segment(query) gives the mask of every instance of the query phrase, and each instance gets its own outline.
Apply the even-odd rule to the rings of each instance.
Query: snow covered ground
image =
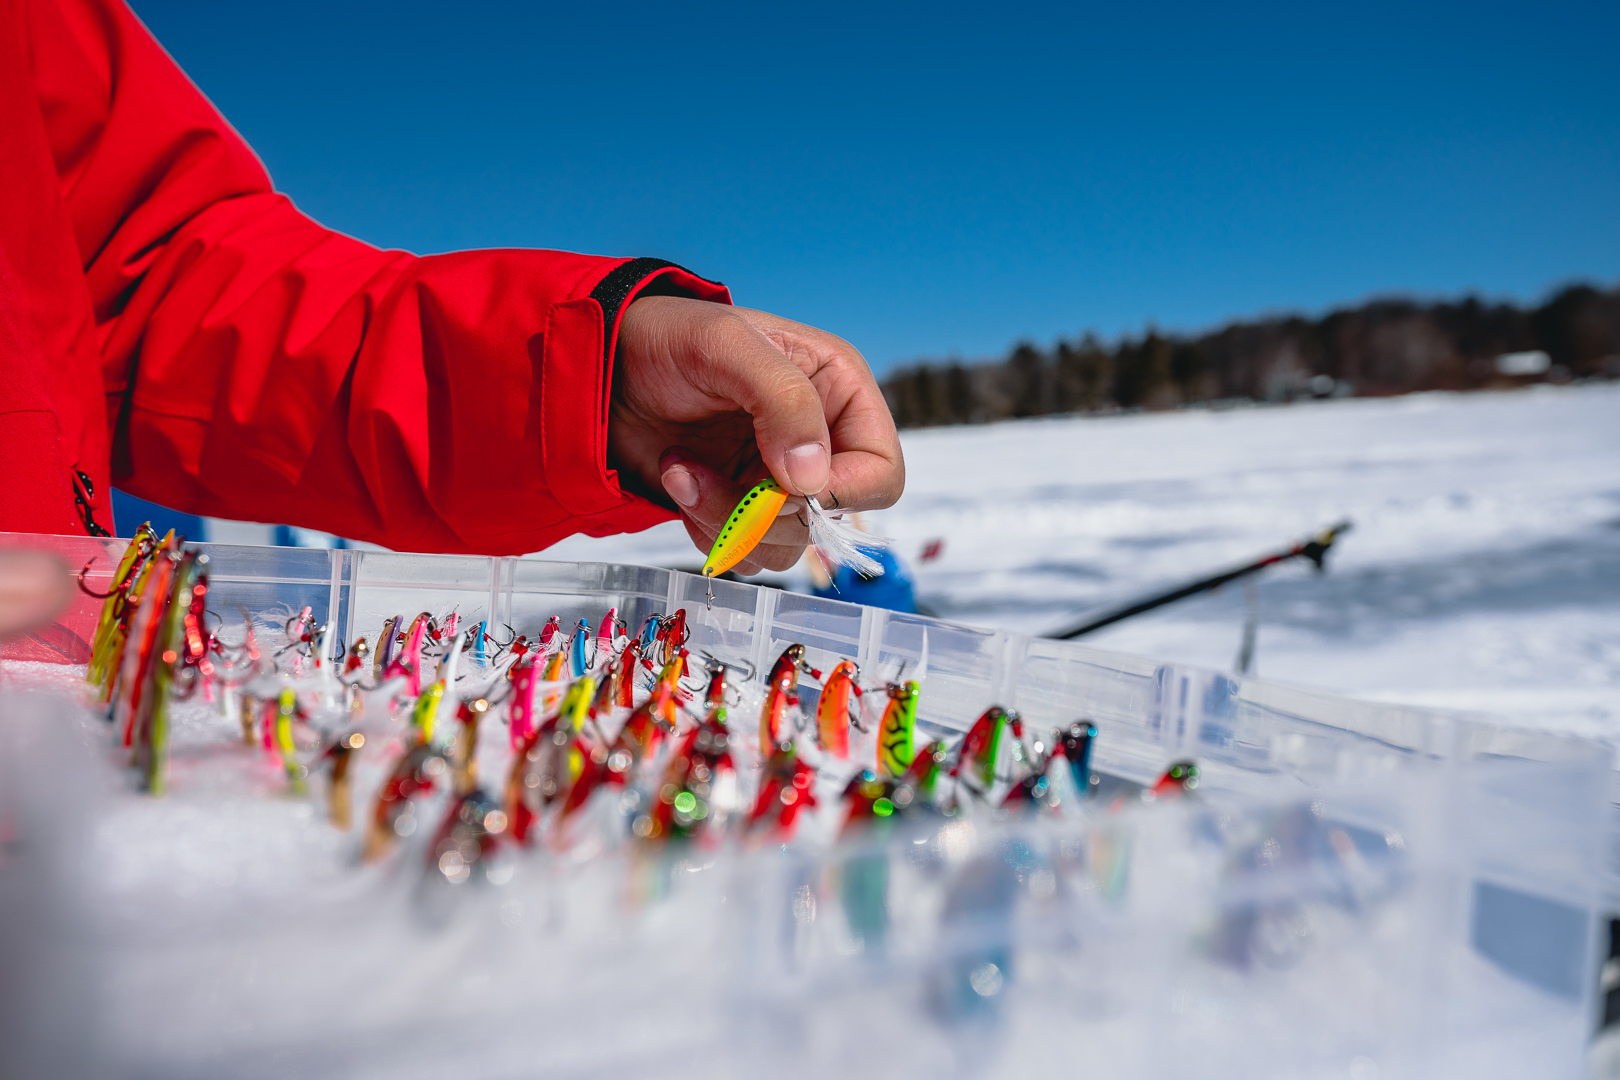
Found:
[[[894,509],[871,516],[873,531],[896,538],[898,553],[913,558],[931,538],[946,541],[943,558],[916,568],[921,602],[945,618],[1040,633],[1168,584],[1250,560],[1347,516],[1356,528],[1335,547],[1325,577],[1295,564],[1268,572],[1257,586],[1261,618],[1254,674],[1376,699],[1463,709],[1620,741],[1620,386],[1604,385],[1469,395],[1439,394],[1229,410],[1027,421],[906,433],[907,492]],[[1230,587],[1097,632],[1085,641],[1105,648],[1229,670],[1239,649],[1244,615],[1243,588]],[[571,539],[545,553],[552,558],[616,560],[691,568],[701,561],[678,524],[631,536]]]

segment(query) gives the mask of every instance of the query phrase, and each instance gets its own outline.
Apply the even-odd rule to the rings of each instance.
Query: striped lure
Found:
[[[892,685],[887,689],[890,699],[879,726],[877,758],[879,776],[898,779],[905,774],[915,755],[915,727],[917,704],[920,692],[917,682],[909,681],[901,685]]]

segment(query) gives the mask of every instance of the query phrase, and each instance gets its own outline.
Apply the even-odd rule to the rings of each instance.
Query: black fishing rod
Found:
[[[1251,563],[1176,588],[1062,631],[1044,635],[1056,639],[1073,639],[1128,618],[1259,572],[1271,566],[1296,558],[1304,558],[1312,562],[1318,571],[1324,570],[1326,554],[1337,539],[1352,528],[1352,523],[1346,520],[1321,531],[1309,540],[1294,545],[1286,550],[1268,555]]]

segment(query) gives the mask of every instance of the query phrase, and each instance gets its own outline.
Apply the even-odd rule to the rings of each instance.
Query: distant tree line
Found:
[[[1283,401],[1312,396],[1376,396],[1435,389],[1474,389],[1536,381],[1620,376],[1620,291],[1577,285],[1563,289],[1532,310],[1469,298],[1431,305],[1391,298],[1332,312],[1321,318],[1283,317],[1233,323],[1194,337],[1153,331],[1107,344],[1089,332],[1077,341],[1061,340],[1048,351],[1024,341],[999,363],[924,362],[895,370],[881,385],[901,428],[1100,410],[1155,408],[1224,400]],[[1545,352],[1547,359],[1531,358],[1528,374],[1498,360],[1506,354]]]

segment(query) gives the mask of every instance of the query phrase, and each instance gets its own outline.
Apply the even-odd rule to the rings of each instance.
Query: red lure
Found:
[[[635,766],[654,752],[665,736],[673,732],[677,715],[673,692],[659,686],[650,698],[632,713],[605,754],[592,753],[587,757],[581,774],[572,787],[562,809],[562,815],[566,817],[583,805],[593,791],[604,784],[624,786]]]
[[[1200,780],[1200,770],[1195,762],[1189,760],[1173,763],[1153,786],[1150,790],[1154,798],[1173,798],[1183,795],[1196,789]]]
[[[620,655],[613,669],[611,679],[614,689],[616,706],[629,708],[634,706],[633,696],[636,671],[640,656],[640,645],[638,640],[631,639]]]
[[[850,754],[850,716],[851,694],[858,699],[862,692],[855,680],[859,677],[858,667],[850,660],[841,660],[827,676],[816,709],[818,737],[820,748],[835,756],[847,760]]]
[[[599,666],[612,657],[612,647],[617,635],[617,607],[610,607],[601,622],[596,639],[592,665]]]
[[[683,607],[661,622],[657,640],[660,647],[659,664],[666,665],[673,659],[676,653],[686,642],[689,636],[685,623],[685,611]]]
[[[651,812],[638,817],[631,828],[637,835],[648,840],[690,836],[699,830],[705,820],[712,820],[711,803],[714,788],[722,774],[736,772],[730,749],[730,734],[721,716],[712,714],[683,738],[672,755],[663,777],[664,783],[654,797]]]
[[[410,799],[417,795],[433,791],[448,767],[440,751],[428,745],[420,743],[411,747],[399,760],[379,794],[366,840],[364,858],[368,861],[376,860],[392,848],[397,836],[402,834],[400,819],[410,812]]]
[[[793,744],[786,743],[779,746],[767,762],[755,804],[748,820],[748,830],[752,831],[764,823],[769,837],[785,841],[791,838],[800,811],[818,805],[813,790],[815,769],[800,759]]]
[[[542,652],[550,652],[557,634],[561,632],[560,617],[553,615],[548,621],[542,631],[537,644],[538,650]]]
[[[790,706],[798,704],[798,679],[801,671],[819,679],[821,674],[804,660],[805,648],[802,644],[793,644],[786,649],[772,669],[760,720],[760,752],[767,757],[773,755],[778,745],[790,737],[787,727],[787,711]]]

